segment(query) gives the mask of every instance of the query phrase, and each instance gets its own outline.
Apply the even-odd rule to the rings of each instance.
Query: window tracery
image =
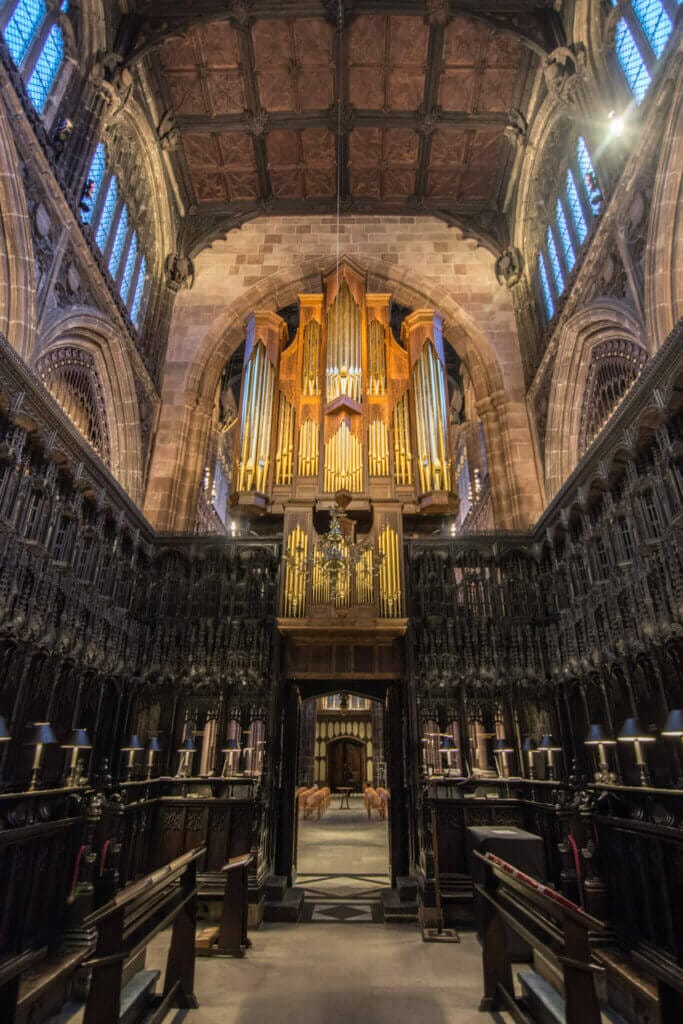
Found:
[[[87,440],[108,466],[111,460],[111,449],[104,394],[93,356],[89,353],[74,347],[68,346],[47,353],[35,364],[39,378],[74,425]]]
[[[600,343],[593,348],[585,387],[579,432],[579,456],[583,455],[624,398],[639,375],[647,359],[647,352],[639,345],[625,339],[612,339]]]
[[[618,16],[614,40],[615,55],[624,77],[636,104],[641,104],[647,93],[652,80],[653,70],[664,53],[673,29],[672,6],[682,6],[683,0],[673,0],[673,4],[660,0],[631,0],[631,4],[619,6],[618,0],[611,0],[612,7]]]
[[[147,296],[147,261],[142,234],[147,234],[146,225],[140,216],[135,217],[135,208],[139,206],[134,196],[127,194],[122,182],[137,179],[126,174],[130,161],[131,147],[123,144],[122,140],[112,140],[110,147],[100,141],[93,155],[80,205],[82,220],[90,226],[94,233],[95,241],[106,262],[109,273],[135,327],[140,328]]]
[[[20,73],[33,106],[39,114],[43,114],[48,99],[56,83],[65,59],[65,40],[62,20],[69,7],[68,0],[8,0],[0,3],[0,28],[10,55]]]

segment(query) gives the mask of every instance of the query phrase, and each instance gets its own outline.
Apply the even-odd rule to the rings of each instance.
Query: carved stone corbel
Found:
[[[495,267],[495,271],[498,283],[512,289],[522,279],[523,266],[523,258],[519,249],[514,246],[503,251],[496,261]]]
[[[192,261],[189,257],[183,256],[177,253],[171,253],[166,258],[165,265],[168,289],[175,293],[183,289],[188,290],[192,288],[194,281],[194,266]]]
[[[164,112],[157,127],[157,137],[159,141],[160,149],[165,152],[170,152],[175,151],[180,143],[181,139],[180,131],[175,124],[174,115],[174,110],[171,108]]]
[[[586,64],[586,52],[583,44],[577,42],[570,46],[559,47],[552,51],[546,59],[543,70],[545,82],[548,91],[558,104],[564,107],[571,107],[576,103],[577,91],[584,79]]]

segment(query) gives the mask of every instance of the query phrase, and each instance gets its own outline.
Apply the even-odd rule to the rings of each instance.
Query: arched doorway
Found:
[[[348,736],[342,736],[329,741],[327,745],[327,766],[328,784],[333,793],[342,787],[352,787],[355,792],[362,791],[366,780],[365,769],[365,745],[361,740]]]

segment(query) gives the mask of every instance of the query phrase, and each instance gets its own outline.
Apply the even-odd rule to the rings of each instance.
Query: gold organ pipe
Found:
[[[411,485],[413,481],[412,474],[412,463],[408,403],[408,395],[406,391],[394,407],[393,418],[394,450],[394,470],[396,483],[400,485]]]
[[[305,615],[306,566],[308,549],[308,536],[298,524],[289,534],[287,544],[287,552],[290,559],[287,563],[285,578],[284,607],[284,616],[290,618],[299,618]]]
[[[415,409],[418,465],[420,487],[423,492],[450,489],[450,464],[448,449],[444,392],[443,370],[431,340],[424,345],[422,353],[413,370],[413,393]]]
[[[276,485],[291,485],[293,476],[294,419],[294,408],[285,395],[280,392],[278,432],[278,441],[276,457],[275,480]]]
[[[336,431],[325,444],[324,454],[325,466],[325,480],[324,487],[326,492],[333,492],[343,489],[355,492],[360,492],[362,488],[362,446],[358,438],[353,435],[346,420],[343,420]]]
[[[369,472],[370,476],[389,476],[389,458],[388,431],[385,423],[379,418],[370,423],[368,430],[368,452]]]
[[[302,383],[304,396],[314,396],[320,394],[320,377],[319,373],[321,338],[321,324],[315,320],[311,320],[305,326],[303,336],[303,360]]]
[[[363,554],[355,569],[356,581],[356,600],[358,604],[371,604],[373,599],[373,555],[372,550],[368,549]]]
[[[245,380],[242,415],[241,452],[239,470],[239,490],[265,492],[267,483],[270,456],[275,378],[275,370],[268,357],[264,346],[260,341],[256,346],[248,365]]]
[[[379,548],[384,557],[380,567],[380,616],[387,618],[400,616],[401,602],[400,567],[398,549],[398,534],[388,524],[379,536]]]
[[[362,347],[361,308],[355,301],[345,279],[328,309],[327,327],[326,385],[327,401],[331,401],[344,394],[356,401],[361,400]]]
[[[380,396],[386,394],[386,362],[385,339],[385,327],[374,318],[369,325],[368,394]]]
[[[308,418],[303,424],[299,436],[298,475],[302,477],[307,476],[316,476],[318,472],[319,452],[319,435],[318,424]]]

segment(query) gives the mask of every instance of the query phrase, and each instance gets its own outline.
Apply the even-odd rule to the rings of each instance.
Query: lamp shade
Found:
[[[683,736],[683,709],[672,709],[669,713],[661,734],[670,737],[679,737]]]
[[[70,748],[91,749],[92,746],[86,729],[72,729],[66,740],[60,745],[64,748]]]
[[[523,753],[531,753],[537,750],[538,746],[535,740],[531,737],[528,736],[524,738],[522,748]]]
[[[588,732],[584,741],[584,745],[595,745],[604,744],[612,745],[617,742],[606,734],[601,724],[597,723],[590,723]]]
[[[510,741],[504,738],[499,738],[495,740],[494,749],[494,753],[510,752],[514,752],[514,748],[511,744]]]
[[[237,740],[233,738],[226,741],[225,745],[222,749],[223,753],[235,751],[239,749],[239,745]]]
[[[0,716],[0,742],[6,742],[10,740],[11,736],[9,732],[5,718],[2,716]]]
[[[148,740],[147,747],[148,752],[157,753],[161,752],[161,747],[158,738],[155,736],[153,736]]]
[[[196,752],[196,746],[191,736],[188,736],[179,747],[178,750],[180,752]]]
[[[562,748],[554,741],[551,734],[546,734],[542,737],[537,749],[544,751],[561,751]]]
[[[57,744],[57,739],[49,723],[45,722],[37,722],[30,727],[28,736],[25,742],[25,746],[52,745]]]
[[[143,745],[139,738],[137,734],[132,734],[129,738],[128,743],[122,746],[121,749],[123,751],[137,751],[143,749]]]
[[[626,719],[617,737],[620,742],[654,742],[655,737],[647,733],[637,718],[631,717]]]

